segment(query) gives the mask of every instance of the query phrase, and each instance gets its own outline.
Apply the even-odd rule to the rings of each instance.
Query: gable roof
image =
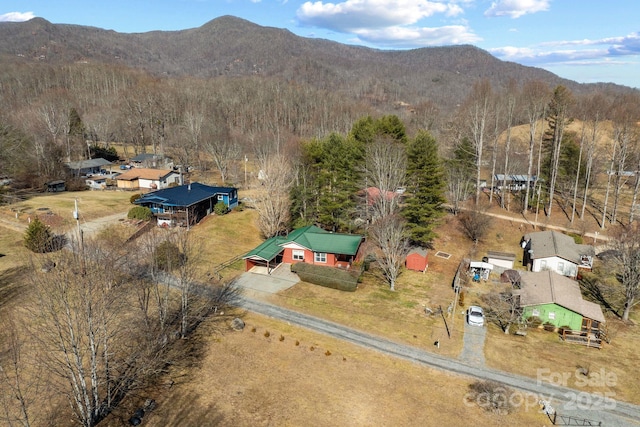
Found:
[[[78,161],[64,163],[68,168],[72,170],[78,170],[82,169],[99,167],[108,165],[112,165],[112,163],[102,158],[97,158],[93,159]]]
[[[194,183],[158,190],[145,194],[136,200],[134,204],[160,204],[166,206],[189,206],[214,197],[219,194],[228,194],[235,190],[235,188],[229,187],[214,187],[195,182]]]
[[[243,259],[249,258],[258,259],[266,261],[270,261],[283,251],[282,245],[281,247],[280,242],[278,236],[268,239],[252,250],[243,256]]]
[[[332,233],[315,226],[308,226],[292,231],[287,238],[288,241],[281,244],[295,243],[314,252],[322,252],[349,255],[356,255],[363,236],[346,234]]]
[[[572,237],[562,233],[554,231],[542,231],[531,233],[525,236],[525,240],[530,240],[530,248],[532,252],[530,258],[535,259],[547,258],[556,256],[572,262],[578,265],[582,265],[581,258],[582,255],[595,256],[595,249],[590,245],[576,244]]]
[[[551,271],[535,272],[530,272],[520,271],[521,286],[520,297],[520,306],[527,306],[554,303],[588,318],[602,322],[606,322],[601,307],[597,304],[583,299],[578,283],[571,279]]]
[[[269,261],[276,257],[283,250],[283,246],[294,243],[311,251],[337,254],[352,255],[356,255],[359,247],[362,240],[362,236],[356,235],[333,233],[312,225],[300,228],[292,231],[286,236],[278,236],[270,238],[251,251],[246,254],[243,258],[255,258]]]
[[[414,247],[408,252],[407,256],[413,255],[415,254],[420,256],[421,257],[426,258],[427,254],[428,254],[428,250],[424,248],[420,247]]]
[[[138,179],[159,180],[173,173],[178,173],[174,171],[166,169],[135,168],[132,168],[118,176],[116,179],[121,180],[132,181]]]
[[[146,153],[142,153],[137,155],[130,159],[130,161],[137,162],[142,162],[150,160],[158,160],[167,158],[165,156],[161,154]]]

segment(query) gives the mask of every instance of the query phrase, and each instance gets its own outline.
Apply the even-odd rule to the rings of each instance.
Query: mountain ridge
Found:
[[[382,50],[338,43],[330,40],[300,37],[285,29],[261,26],[237,17],[227,15],[210,20],[200,27],[171,31],[154,31],[139,33],[121,33],[95,27],[66,24],[53,24],[41,17],[20,23],[0,23],[0,55],[18,61],[43,62],[56,65],[77,62],[116,64],[143,70],[157,76],[212,78],[220,76],[261,76],[308,83],[317,87],[336,90],[362,85],[382,85],[403,101],[414,103],[425,97],[432,101],[451,107],[462,99],[477,79],[488,79],[493,87],[504,87],[509,81],[542,80],[552,86],[563,85],[576,93],[589,92],[595,87],[604,85],[614,90],[634,89],[610,83],[582,84],[561,77],[542,69],[500,60],[486,51],[471,45],[430,47],[407,50]]]

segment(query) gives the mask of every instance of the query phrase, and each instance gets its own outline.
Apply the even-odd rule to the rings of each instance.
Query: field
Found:
[[[167,382],[137,395],[115,412],[106,425],[126,425],[128,417],[145,398],[153,397],[159,406],[145,418],[144,424],[151,426],[180,425],[190,426],[229,425],[247,426],[348,425],[467,425],[471,419],[477,425],[544,425],[545,417],[537,412],[538,406],[522,407],[513,415],[500,415],[489,413],[466,401],[470,380],[395,359],[268,318],[246,313],[244,319],[247,325],[241,333],[213,324],[205,324],[194,339],[202,345],[202,355],[190,364],[172,368],[167,377]],[[444,219],[430,256],[430,265],[427,273],[403,272],[393,293],[372,273],[367,273],[357,293],[345,293],[302,283],[278,295],[263,295],[269,301],[450,357],[457,357],[462,349],[464,307],[455,307],[452,317],[446,317],[450,338],[442,316],[427,316],[425,308],[446,310],[453,299],[452,278],[462,258],[480,259],[489,249],[517,254],[516,265],[523,258],[518,245],[522,234],[534,229],[515,220],[494,220],[486,238],[475,247],[461,234],[456,218],[448,215]],[[535,377],[541,367],[556,372],[574,372],[579,367],[587,367],[593,372],[607,371],[616,374],[616,383],[605,389],[596,385],[584,391],[612,391],[617,399],[640,403],[639,379],[634,368],[635,350],[640,343],[635,325],[622,325],[612,318],[618,332],[612,343],[601,350],[588,349],[558,342],[557,335],[541,331],[531,332],[526,337],[504,336],[497,327],[490,325],[484,350],[487,366]],[[210,217],[192,229],[200,248],[202,260],[200,274],[203,280],[215,280],[215,267],[256,246],[260,241],[255,224],[255,212],[247,209],[220,217]],[[127,212],[129,193],[84,192],[76,194],[65,193],[34,198],[2,209],[0,218],[15,224],[15,212],[22,226],[26,226],[26,215],[45,207],[61,216],[72,209],[76,197],[86,218],[98,218],[102,213]],[[3,271],[3,295],[15,295],[11,273],[26,257],[19,232],[3,229],[0,239],[0,267]],[[495,284],[491,280],[468,288],[466,305],[475,302]],[[218,272],[225,281],[244,271],[241,260]],[[436,339],[442,343],[438,349],[433,344]],[[451,257],[434,256],[438,251]],[[568,385],[576,385],[573,376]]]

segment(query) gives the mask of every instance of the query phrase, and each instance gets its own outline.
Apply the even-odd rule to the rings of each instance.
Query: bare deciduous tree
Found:
[[[369,236],[375,244],[381,255],[378,258],[378,263],[391,290],[395,291],[395,285],[408,251],[408,241],[405,235],[405,221],[398,215],[390,215],[380,218],[371,225],[368,230]]]
[[[502,329],[505,334],[508,334],[511,325],[517,323],[521,318],[522,313],[519,304],[519,296],[510,290],[499,292],[494,290],[482,296],[482,300],[486,308],[485,312],[487,319],[495,323]]]
[[[373,220],[397,213],[401,195],[396,190],[404,185],[406,173],[406,151],[403,145],[390,139],[384,138],[378,138],[366,146],[365,161],[366,172],[365,170],[366,187],[373,187],[379,190],[366,196],[370,198],[368,202],[373,211]]]
[[[466,110],[470,136],[475,148],[476,153],[476,176],[475,203],[479,205],[481,185],[480,181],[482,162],[482,158],[485,141],[487,123],[489,119],[492,94],[491,86],[488,80],[484,80],[475,83],[472,92],[467,101]]]
[[[40,358],[61,393],[67,397],[77,421],[82,425],[88,427],[95,425],[104,418],[123,396],[136,379],[132,374],[123,354],[117,352],[113,342],[127,343],[120,315],[124,300],[124,286],[112,286],[117,281],[113,267],[98,260],[99,255],[91,244],[85,244],[82,251],[78,246],[74,252],[62,251],[55,255],[55,266],[50,272],[43,272],[34,267],[31,278],[37,300],[32,312],[33,335],[41,347]]]
[[[610,240],[609,242],[613,250],[613,255],[612,260],[614,264],[614,268],[624,289],[625,299],[622,320],[628,320],[631,309],[640,302],[640,225],[636,222],[625,226],[618,226],[611,230],[609,234]]]
[[[523,91],[523,95],[525,106],[526,115],[529,127],[529,145],[528,156],[527,177],[530,181],[532,174],[534,152],[537,130],[539,122],[545,115],[547,95],[548,90],[546,85],[542,82],[538,81],[529,81],[524,86]],[[527,185],[523,210],[523,214],[527,214],[530,195],[530,186]],[[537,175],[541,174],[538,166]]]
[[[226,182],[229,176],[229,169],[232,162],[238,160],[240,153],[240,147],[236,142],[230,139],[219,139],[221,140],[210,139],[203,144],[205,149],[211,156],[220,173],[222,183]]]
[[[491,218],[487,215],[483,213],[483,209],[477,206],[474,209],[463,212],[458,217],[459,221],[464,232],[476,245],[479,240],[483,239],[490,227]]]
[[[259,193],[255,202],[254,206],[258,214],[258,225],[261,232],[266,238],[275,236],[284,231],[290,217],[290,199],[289,194],[293,181],[293,175],[291,165],[284,156],[278,155],[272,155],[260,162],[260,167],[263,173],[263,178]]]
[[[0,420],[6,422],[8,426],[19,426],[28,427],[32,425],[31,408],[38,393],[39,378],[40,374],[36,365],[30,364],[36,371],[27,379],[24,370],[26,364],[23,356],[23,349],[25,345],[24,334],[19,331],[16,322],[12,319],[4,319],[0,339],[4,346],[3,351],[0,355],[0,400],[3,412],[0,416]]]

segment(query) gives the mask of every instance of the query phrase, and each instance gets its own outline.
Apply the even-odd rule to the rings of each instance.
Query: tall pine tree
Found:
[[[445,189],[445,175],[441,160],[439,156],[437,143],[431,134],[425,131],[420,131],[413,140],[409,142],[407,149],[407,194],[407,202],[402,212],[407,221],[407,229],[412,243],[426,246],[430,246],[431,242],[435,236],[433,229],[437,224],[438,219],[443,215],[442,205],[445,201],[444,193]]]

